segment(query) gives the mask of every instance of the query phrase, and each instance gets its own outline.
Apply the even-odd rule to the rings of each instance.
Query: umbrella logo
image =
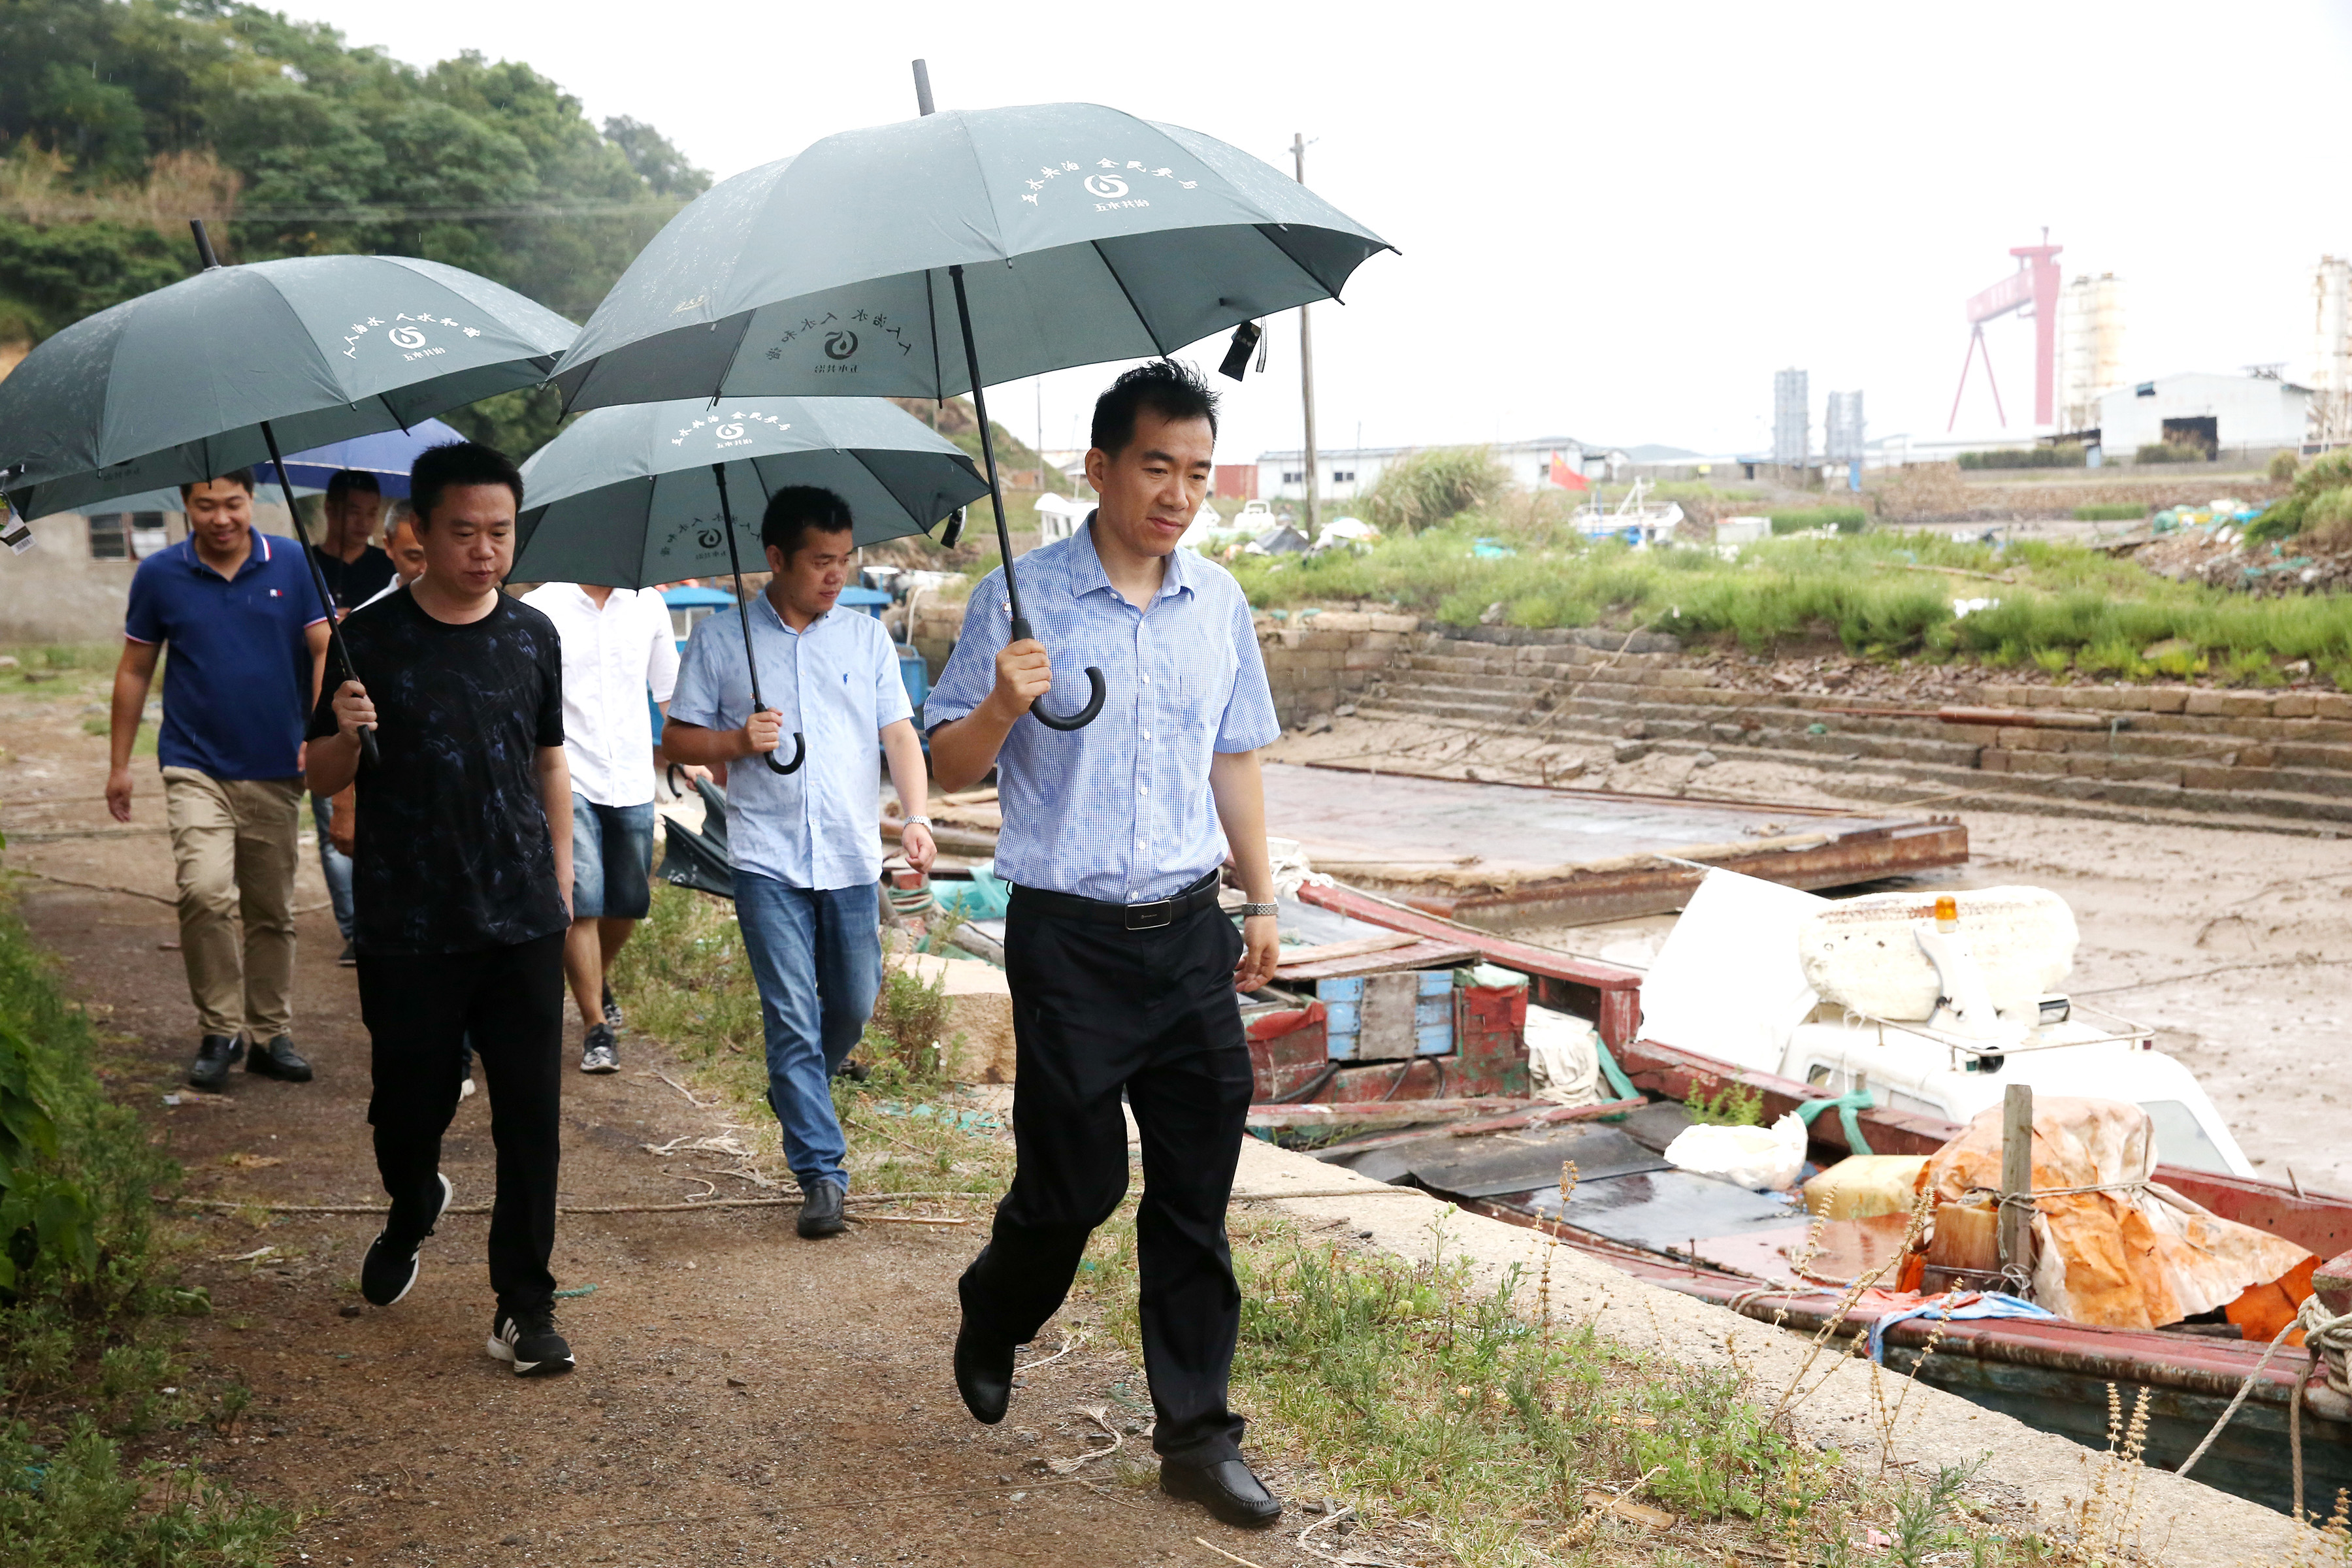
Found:
[[[855,332],[845,329],[829,334],[825,340],[824,349],[826,357],[836,362],[847,360],[856,353],[860,341]]]
[[[413,327],[396,327],[390,330],[387,335],[394,344],[404,350],[413,350],[424,347],[427,341],[423,333]]]
[[[744,425],[730,422],[718,426],[713,433],[718,439],[730,441],[740,438],[746,434]]]
[[[1102,199],[1113,199],[1125,196],[1129,187],[1124,179],[1113,174],[1089,175],[1083,183],[1085,187],[1091,195]]]
[[[719,548],[722,542],[722,532],[717,529],[706,529],[699,531],[697,536],[698,544],[705,551],[713,551]]]

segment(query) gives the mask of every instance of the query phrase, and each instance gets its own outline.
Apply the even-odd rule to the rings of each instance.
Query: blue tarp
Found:
[[[1893,1325],[1913,1318],[1929,1316],[1953,1320],[2009,1318],[2052,1319],[2057,1314],[2021,1299],[1998,1292],[1952,1292],[1924,1300],[1917,1305],[1881,1316],[1868,1330],[1872,1361],[1883,1364],[1885,1333]]]

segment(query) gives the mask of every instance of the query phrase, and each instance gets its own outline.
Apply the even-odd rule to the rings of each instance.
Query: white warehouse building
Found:
[[[1485,445],[1517,485],[1531,488],[1548,479],[1554,453],[1591,478],[1612,477],[1628,459],[1622,451],[1590,448],[1572,437],[1562,437]],[[1318,448],[1318,499],[1337,501],[1350,500],[1370,490],[1386,467],[1427,447],[1393,447],[1375,448]],[[1262,499],[1300,500],[1306,496],[1305,452],[1294,450],[1262,453],[1258,459],[1257,496]]]
[[[2205,447],[2210,452],[2296,447],[2305,440],[2310,390],[2271,375],[2234,375],[2185,372],[2114,389],[2098,397],[2097,445],[2116,459],[2127,459],[2141,447],[2170,441]]]

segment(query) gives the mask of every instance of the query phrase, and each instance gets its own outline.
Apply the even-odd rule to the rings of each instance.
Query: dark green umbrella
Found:
[[[710,400],[704,398],[601,408],[577,420],[523,465],[527,497],[514,574],[521,581],[566,581],[638,588],[728,571],[734,575],[755,708],[762,708],[730,493],[766,499],[788,485],[829,489],[848,505],[859,546],[920,533],[989,491],[969,456],[901,409],[879,398],[774,398]],[[763,760],[778,773],[793,773],[805,758],[802,737],[795,733],[795,756],[788,766],[768,752]]]
[[[337,255],[221,267],[199,222],[193,224],[204,272],[93,315],[45,340],[0,384],[0,487],[21,515],[35,517],[158,487],[202,479],[271,459],[331,629],[333,610],[285,474],[280,445],[300,449],[420,423],[430,416],[500,392],[540,384],[577,331],[569,321],[509,289],[453,267],[409,258]],[[352,670],[338,631],[331,631],[341,669]]]
[[[625,273],[554,373],[571,407],[692,396],[887,395],[941,398],[970,392],[980,419],[1016,641],[1031,635],[1021,608],[984,400],[984,384],[1080,364],[1168,353],[1221,330],[1336,294],[1358,265],[1388,244],[1266,163],[1202,133],[1082,103],[933,114],[926,72],[917,64],[920,119],[829,136],[795,156],[723,181],[675,216]],[[1102,677],[1090,669],[1091,700],[1074,719],[1032,710],[1053,728],[1077,728],[1100,710]]]

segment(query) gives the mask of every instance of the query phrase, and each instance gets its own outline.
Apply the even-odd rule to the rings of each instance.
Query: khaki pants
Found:
[[[242,1033],[257,1044],[290,1030],[295,937],[292,906],[299,845],[299,780],[221,780],[190,768],[163,769],[167,816],[174,859],[183,955],[202,1034],[235,1037]]]

